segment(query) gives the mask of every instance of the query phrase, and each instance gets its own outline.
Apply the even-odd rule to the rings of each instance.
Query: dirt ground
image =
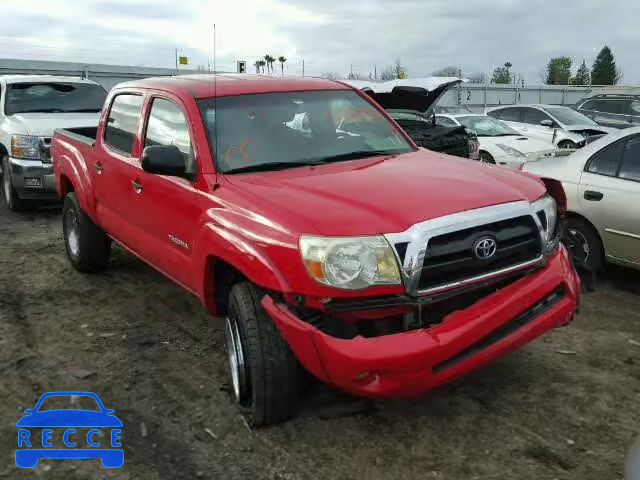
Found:
[[[381,479],[564,479],[597,480],[621,478],[625,452],[640,431],[640,273],[612,267],[596,293],[584,296],[581,315],[570,327],[552,332],[497,363],[426,396],[414,400],[364,402],[314,385],[302,400],[298,417],[283,425],[252,432],[237,413],[226,391],[221,323],[207,316],[197,300],[127,253],[116,248],[108,273],[87,277],[73,271],[65,257],[58,210],[42,210],[16,214],[0,211],[0,478],[101,479]],[[35,469],[18,469],[14,463],[18,420],[25,408],[32,408],[42,393],[57,390],[94,391],[123,422],[124,467],[116,470],[105,470],[98,460],[41,460]]]

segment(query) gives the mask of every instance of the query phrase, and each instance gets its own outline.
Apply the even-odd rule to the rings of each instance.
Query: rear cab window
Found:
[[[5,99],[5,115],[11,115],[21,113],[60,113],[83,112],[100,112],[104,104],[107,94],[103,87],[97,84],[89,83],[59,82],[23,82],[8,84]]]
[[[114,97],[110,109],[104,133],[104,143],[112,149],[125,156],[131,156],[133,149],[134,141],[137,134],[143,101],[142,94],[124,93]]]

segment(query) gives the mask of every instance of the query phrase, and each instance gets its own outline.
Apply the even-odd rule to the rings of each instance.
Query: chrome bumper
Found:
[[[57,198],[57,193],[55,189],[53,169],[51,163],[45,163],[39,160],[34,160],[18,159],[10,157],[9,163],[11,182],[19,197],[25,199],[53,199]]]

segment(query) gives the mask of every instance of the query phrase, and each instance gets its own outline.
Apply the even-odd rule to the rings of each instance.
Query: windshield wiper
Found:
[[[335,162],[352,160],[376,156],[388,156],[397,154],[403,151],[397,151],[367,150],[368,151],[363,150],[361,151],[355,151],[336,155],[318,158],[312,161],[322,164],[320,163],[330,163]]]
[[[309,161],[302,161],[298,162],[268,162],[260,164],[249,165],[224,171],[225,174],[246,173],[262,171],[273,171],[283,169],[307,166],[319,165],[323,162]]]

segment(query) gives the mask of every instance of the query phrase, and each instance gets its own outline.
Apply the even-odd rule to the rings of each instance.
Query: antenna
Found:
[[[217,100],[217,75],[216,52],[216,25],[214,22],[213,27],[213,64],[214,72],[213,70],[214,79],[213,83],[214,89],[214,152],[214,158],[217,159],[218,153],[218,131],[217,127],[218,123]],[[214,186],[214,190],[219,187],[219,183],[217,182],[218,174],[218,168],[216,168],[216,183]]]

